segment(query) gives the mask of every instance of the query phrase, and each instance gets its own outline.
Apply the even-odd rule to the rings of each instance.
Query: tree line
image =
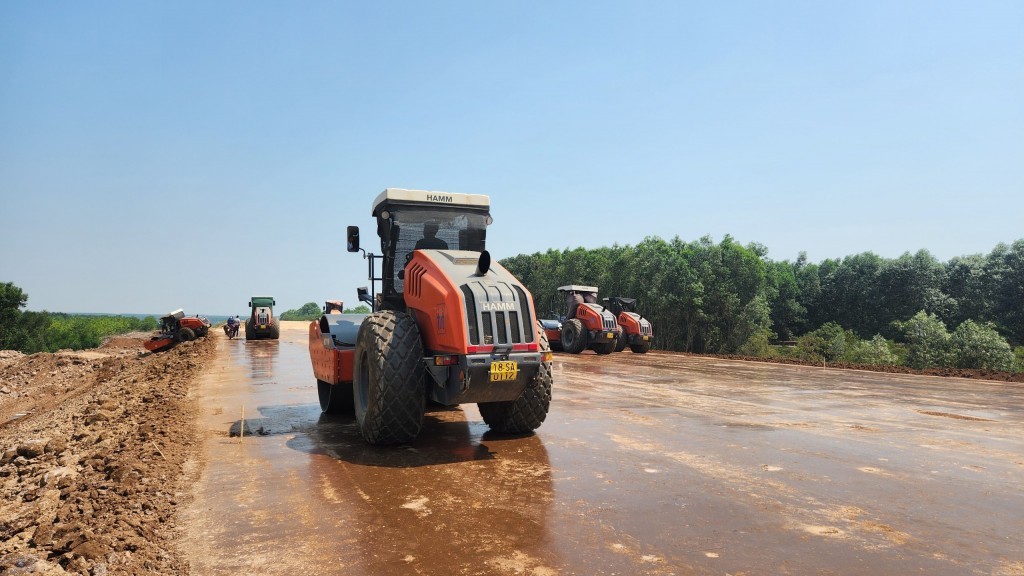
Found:
[[[319,319],[323,313],[322,307],[315,302],[308,302],[299,308],[288,310],[280,314],[280,319],[284,321],[310,321]],[[364,305],[360,305],[354,308],[345,308],[343,313],[362,314],[366,314],[370,313],[370,308]]]
[[[157,320],[153,317],[139,318],[124,316],[100,315],[74,315],[62,313],[23,311],[28,301],[28,295],[12,283],[0,283],[0,350],[16,350],[28,354],[40,352],[53,352],[63,349],[80,350],[99,347],[105,337],[136,331],[151,331],[157,329]]]
[[[638,297],[640,311],[654,324],[657,348],[703,353],[769,354],[769,342],[797,340],[826,327],[862,341],[878,338],[905,347],[897,349],[905,362],[912,335],[922,324],[907,324],[920,313],[940,323],[947,334],[969,321],[962,334],[990,331],[1007,345],[1024,343],[1024,240],[998,245],[989,253],[957,257],[943,263],[925,250],[888,259],[869,252],[811,264],[802,252],[795,261],[769,259],[765,247],[756,243],[742,245],[727,235],[719,243],[706,236],[696,241],[650,237],[635,245],[557,250],[505,258],[501,263],[520,279],[534,295],[541,316],[549,317],[564,306],[556,294],[556,287],[567,284],[598,285],[602,296]],[[951,366],[953,353],[943,353],[943,362]]]

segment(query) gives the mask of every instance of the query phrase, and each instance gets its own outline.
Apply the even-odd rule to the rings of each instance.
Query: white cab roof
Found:
[[[598,292],[598,288],[594,286],[570,285],[558,287],[558,291],[564,291],[587,292]]]
[[[489,209],[489,196],[478,194],[470,194],[420,190],[412,190],[397,188],[388,188],[378,195],[373,204],[371,215],[376,213],[379,206],[385,201],[414,202],[428,204],[467,206]]]

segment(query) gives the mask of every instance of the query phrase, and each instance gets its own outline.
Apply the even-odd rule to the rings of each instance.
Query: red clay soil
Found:
[[[195,406],[188,394],[193,381],[216,351],[213,337],[185,343],[158,355],[144,351],[141,338],[117,338],[98,350],[24,356],[14,352],[0,352],[0,576],[19,574],[188,574],[188,566],[175,546],[175,510],[188,497],[190,480],[197,472],[198,437],[194,425]]]
[[[1024,373],[1020,373],[978,369],[942,368],[933,368],[921,370],[903,366],[887,366],[847,363],[827,363],[828,367],[833,368],[850,369],[900,374],[909,374],[933,376],[965,378],[1009,382],[1024,382]],[[702,356],[736,360],[811,366],[823,366],[820,362],[786,358],[767,358],[737,355],[691,354],[697,356]]]

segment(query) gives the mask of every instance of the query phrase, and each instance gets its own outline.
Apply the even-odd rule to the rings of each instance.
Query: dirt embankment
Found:
[[[0,575],[29,574],[181,574],[189,571],[173,545],[175,535],[174,510],[189,495],[188,482],[198,471],[196,456],[199,446],[193,418],[195,407],[188,393],[194,379],[215,352],[216,342],[212,337],[182,344],[160,354],[145,353],[139,338],[119,338],[94,351],[30,355],[0,351]]]
[[[828,363],[826,367],[833,368],[860,370],[899,374],[910,374],[932,376],[965,378],[1009,382],[1024,382],[1024,372],[1009,372],[985,369],[941,368],[917,369],[903,366],[874,365],[850,363]],[[737,360],[811,366],[823,366],[818,362],[789,358],[773,357],[769,358],[750,356],[723,354],[719,355],[709,354],[690,354],[692,355]]]

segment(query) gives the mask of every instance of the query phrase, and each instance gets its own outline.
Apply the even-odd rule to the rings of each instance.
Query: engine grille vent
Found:
[[[479,282],[471,282],[460,287],[465,299],[467,324],[470,345],[522,344],[535,342],[535,329],[531,322],[530,301],[521,287],[508,283],[500,283],[496,285],[485,285]]]
[[[426,269],[418,263],[414,263],[408,270],[406,281],[408,293],[414,297],[420,297],[422,290],[422,284],[423,278],[426,272]]]
[[[526,295],[524,290],[519,285],[514,285],[523,313],[522,318],[522,324],[524,335],[524,342],[534,342],[534,329],[531,320],[533,316],[531,308],[531,301]]]
[[[615,330],[617,326],[617,321],[614,316],[609,312],[606,311],[601,314],[603,327],[606,330]]]

